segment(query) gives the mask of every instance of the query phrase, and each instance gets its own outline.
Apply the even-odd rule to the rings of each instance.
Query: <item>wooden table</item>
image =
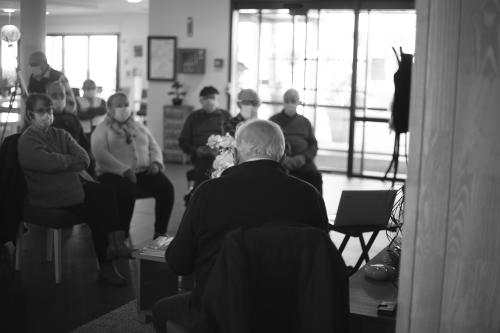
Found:
[[[151,318],[151,311],[154,304],[161,299],[185,291],[192,289],[193,284],[193,280],[192,276],[183,277],[179,277],[172,272],[166,264],[164,257],[160,257],[141,254],[139,250],[132,255],[137,259],[139,276],[138,277],[138,286],[136,286],[137,300],[137,309],[139,320],[143,322],[148,322]]]
[[[381,301],[397,301],[398,289],[391,280],[387,281],[378,281],[367,278],[363,269],[361,269],[349,278],[350,293],[350,317],[351,333],[364,332],[391,333],[395,332],[396,315],[378,315],[377,308]],[[386,248],[369,261],[370,264],[390,263]]]

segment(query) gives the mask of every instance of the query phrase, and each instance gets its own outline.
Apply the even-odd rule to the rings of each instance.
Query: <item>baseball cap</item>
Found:
[[[204,97],[212,95],[218,95],[219,93],[219,92],[215,87],[211,86],[205,86],[207,87],[202,88],[199,95],[200,97]]]

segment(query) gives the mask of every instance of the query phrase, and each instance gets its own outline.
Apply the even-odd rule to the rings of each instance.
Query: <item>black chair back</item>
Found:
[[[305,226],[276,224],[258,228],[241,228],[229,233],[226,237],[206,286],[203,302],[203,319],[199,331],[224,333],[229,332],[251,333],[276,332],[314,332],[319,333],[348,332],[349,300],[348,278],[343,260],[326,232],[316,228]]]

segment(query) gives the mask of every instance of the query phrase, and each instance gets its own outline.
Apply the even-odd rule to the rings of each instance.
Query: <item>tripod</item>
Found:
[[[396,131],[395,135],[395,139],[392,157],[392,159],[387,170],[386,171],[384,175],[383,180],[386,180],[391,179],[391,184],[393,187],[397,179],[397,175],[399,163],[400,151],[400,142],[401,134],[403,133],[397,133]],[[393,167],[394,167],[394,171],[393,176],[389,178],[388,176],[390,172]],[[405,158],[407,159],[406,141],[405,144]]]
[[[2,133],[0,137],[0,143],[3,142],[7,128],[9,115],[12,113],[13,106],[16,98],[18,89],[21,88],[21,95],[23,99],[27,97],[28,93],[27,92],[26,86],[23,79],[21,75],[21,72],[18,67],[16,70],[16,80],[15,82],[13,91],[10,96],[8,109],[6,113],[7,113],[7,115],[4,124],[3,123]]]

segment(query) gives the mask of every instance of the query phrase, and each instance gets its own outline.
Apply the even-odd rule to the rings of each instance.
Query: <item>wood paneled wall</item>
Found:
[[[397,332],[500,332],[500,196],[500,2],[496,0],[417,0],[417,42],[413,75],[410,129],[412,134],[403,244]]]

